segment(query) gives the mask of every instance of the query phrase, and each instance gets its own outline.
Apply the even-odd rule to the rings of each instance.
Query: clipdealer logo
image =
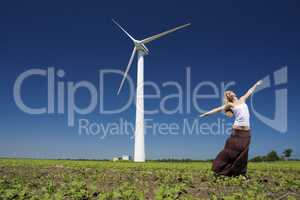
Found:
[[[104,93],[104,77],[110,75],[123,76],[122,70],[107,69],[99,70],[99,84],[97,88],[92,82],[84,80],[78,82],[68,81],[66,82],[65,78],[66,74],[64,70],[50,67],[46,69],[30,69],[20,74],[16,79],[13,90],[14,98],[15,103],[20,110],[28,114],[34,115],[47,114],[67,114],[68,124],[69,127],[74,127],[75,123],[76,115],[88,115],[96,110],[101,114],[117,114],[126,111],[135,101],[135,86],[131,77],[127,75],[128,95],[126,103],[120,107],[109,110],[105,110]],[[224,92],[237,84],[234,81],[222,82],[218,85],[210,81],[199,82],[195,87],[191,88],[191,68],[186,68],[186,81],[185,86],[175,81],[167,81],[161,85],[148,81],[144,83],[144,87],[152,87],[156,94],[145,94],[143,98],[156,99],[159,101],[158,107],[153,110],[145,110],[145,114],[150,115],[161,113],[169,115],[179,113],[189,114],[193,109],[200,113],[207,111],[202,108],[198,102],[199,99],[209,99],[220,100],[221,104]],[[288,67],[284,67],[263,78],[263,84],[259,86],[254,94],[251,98],[251,109],[255,117],[263,123],[277,131],[282,133],[286,133],[288,128],[287,119],[288,115],[287,110],[288,105],[287,101],[288,97],[288,90],[286,86],[288,82]],[[25,81],[35,76],[45,77],[47,84],[47,102],[44,107],[36,108],[29,102],[25,103],[23,99],[24,95],[24,90],[22,93],[22,86]],[[255,107],[255,95],[271,88],[271,80],[274,80],[275,87],[281,86],[275,90],[275,101],[274,118],[269,118],[260,113]],[[87,106],[83,107],[78,106],[78,101],[76,101],[76,95],[79,89],[83,89],[89,92],[89,102]],[[177,92],[162,96],[162,89],[166,89],[175,88]],[[200,94],[201,89],[205,87],[213,91],[209,94]],[[168,109],[168,102],[178,102],[174,109]],[[83,121],[79,119],[79,125]]]

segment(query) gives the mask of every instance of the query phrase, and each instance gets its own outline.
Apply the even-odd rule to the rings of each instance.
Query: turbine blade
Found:
[[[114,23],[128,36],[134,43],[135,40],[126,30],[113,19],[112,18],[113,23]]]
[[[148,43],[159,38],[168,34],[174,32],[178,30],[186,27],[190,25],[191,25],[191,23],[187,23],[187,24],[180,26],[176,27],[172,29],[158,34],[147,38],[140,41],[144,44]]]
[[[125,72],[119,88],[118,90],[118,94],[117,92],[118,96],[122,88],[124,83],[129,71],[134,57],[136,52],[136,48],[135,46],[132,52],[132,55],[131,56]]]

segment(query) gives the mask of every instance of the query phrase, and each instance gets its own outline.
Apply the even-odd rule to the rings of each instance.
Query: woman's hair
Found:
[[[236,96],[234,92],[229,90],[227,91],[225,91],[224,94],[224,98],[223,102],[225,106],[227,104],[229,103],[233,103],[233,101]],[[224,110],[225,115],[229,117],[232,117],[233,116],[233,112],[232,109],[228,109]]]
[[[225,91],[224,94],[224,101],[223,99],[224,103],[223,101],[224,104],[233,103],[233,101],[236,96],[234,92],[229,90],[227,91]]]

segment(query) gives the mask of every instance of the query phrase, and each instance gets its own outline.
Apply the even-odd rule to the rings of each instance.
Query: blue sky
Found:
[[[137,1],[124,2],[110,1],[53,1],[49,2],[31,1],[1,2],[0,11],[0,56],[1,80],[0,89],[1,115],[0,132],[0,156],[5,157],[74,158],[110,158],[115,155],[128,154],[133,155],[133,141],[127,136],[110,136],[102,140],[97,136],[79,136],[77,127],[67,127],[67,115],[57,114],[31,115],[22,112],[16,105],[13,98],[13,84],[20,73],[33,68],[46,69],[51,66],[65,71],[65,77],[59,80],[65,82],[86,80],[98,87],[99,70],[109,69],[124,70],[132,50],[132,42],[110,21],[113,17],[138,39],[143,38],[191,21],[192,26],[149,44],[150,54],[145,57],[145,79],[160,85],[167,81],[178,81],[181,85],[185,85],[185,70],[189,66],[192,72],[191,88],[204,81],[211,81],[218,85],[222,82],[235,81],[236,85],[232,88],[240,96],[256,81],[287,65],[288,69],[288,84],[283,87],[288,87],[288,133],[282,134],[264,124],[252,114],[251,120],[252,128],[252,139],[250,155],[264,154],[272,150],[282,151],[286,148],[293,148],[295,157],[300,158],[299,136],[297,126],[300,100],[298,89],[300,56],[299,55],[300,37],[300,26],[299,2],[293,1],[253,1],[248,3],[237,1],[186,2],[178,1],[149,2]],[[147,134],[146,139],[146,158],[185,158],[200,159],[213,158],[223,146],[227,135],[159,135]],[[47,96],[46,79],[42,77],[35,77],[26,83],[22,91],[25,102],[36,107],[45,105]],[[120,76],[112,76],[105,81],[105,107],[113,108],[121,105],[128,96],[128,87],[124,87],[120,96],[115,95],[121,80]],[[118,122],[119,117],[134,123],[135,113],[134,104],[127,110],[119,114],[105,115],[95,111],[88,115],[76,117],[104,124],[111,122]],[[273,86],[256,97],[255,108],[268,117],[273,117],[275,100],[274,91],[277,87]],[[190,113],[168,115],[161,113],[147,117],[159,123],[167,123],[174,122],[180,124],[184,118],[191,122],[199,117],[197,110],[193,107]],[[76,97],[76,102],[83,107],[88,104],[89,96],[83,89]],[[219,100],[201,100],[198,104],[207,109],[220,105]],[[202,119],[199,123],[214,123],[220,118],[232,122],[221,114]],[[145,100],[145,108],[153,108],[159,105],[159,100]],[[130,75],[136,79],[135,59]],[[166,96],[171,91],[164,87],[161,92]],[[168,106],[175,106],[177,101],[170,101]],[[151,94],[151,90],[146,88],[145,93]]]

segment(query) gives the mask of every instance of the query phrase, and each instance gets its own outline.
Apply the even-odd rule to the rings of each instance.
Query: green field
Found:
[[[126,162],[92,161],[72,161],[50,160],[10,159],[0,159],[0,199],[94,199],[127,199],[131,200],[138,199],[245,199],[300,199],[300,162],[292,161],[265,163],[249,163],[249,169],[248,178],[242,177],[229,178],[227,177],[215,177],[210,169],[211,163],[205,162],[166,163],[160,162],[148,162],[143,164]]]

